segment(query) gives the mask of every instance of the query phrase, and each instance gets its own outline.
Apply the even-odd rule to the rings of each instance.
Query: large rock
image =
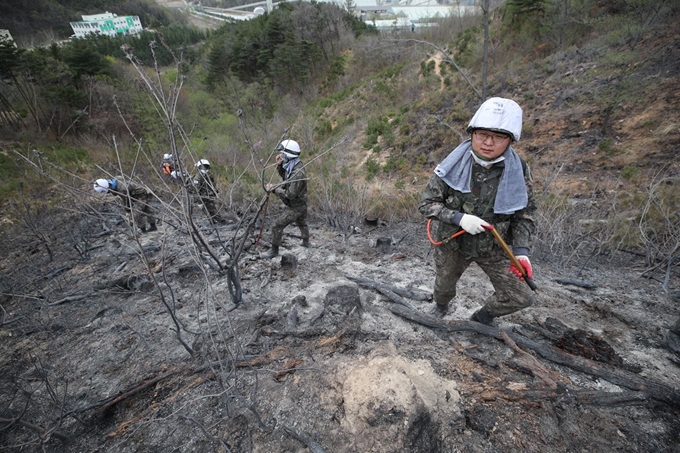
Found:
[[[345,417],[343,422],[356,439],[355,451],[384,451],[386,445],[394,446],[393,451],[423,452],[444,451],[445,439],[465,426],[455,382],[438,377],[427,360],[409,360],[396,354],[391,346],[377,353],[365,362],[357,365],[348,375],[343,386]]]

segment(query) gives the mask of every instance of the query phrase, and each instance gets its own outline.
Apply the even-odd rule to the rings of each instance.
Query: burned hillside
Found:
[[[114,206],[102,221],[86,216],[61,215],[40,226],[43,240],[30,233],[4,242],[2,320],[2,446],[30,451],[300,451],[576,451],[672,451],[678,446],[679,358],[665,347],[664,335],[677,311],[677,301],[665,295],[656,281],[639,278],[640,259],[622,254],[617,266],[592,260],[583,270],[538,262],[535,277],[540,293],[537,305],[501,320],[497,329],[465,321],[493,290],[482,271],[474,267],[464,274],[454,312],[441,321],[428,316],[434,272],[430,246],[421,223],[378,223],[346,235],[315,219],[311,222],[312,249],[302,248],[297,237],[285,235],[281,257],[261,261],[257,230],[253,232],[240,267],[242,302],[233,304],[227,274],[204,264],[208,258],[183,231],[164,221],[158,231],[133,237]],[[201,228],[207,242],[217,245],[231,227]]]

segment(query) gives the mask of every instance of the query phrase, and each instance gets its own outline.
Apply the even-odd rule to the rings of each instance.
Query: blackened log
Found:
[[[680,390],[674,388],[646,377],[640,376],[619,368],[567,353],[554,346],[540,343],[516,334],[508,333],[509,337],[518,345],[532,350],[545,359],[583,373],[603,379],[615,385],[646,394],[649,398],[667,403],[680,408]],[[493,326],[488,326],[471,321],[444,321],[418,311],[410,310],[400,305],[393,305],[391,310],[394,314],[426,326],[447,332],[470,331],[501,339],[500,330]]]

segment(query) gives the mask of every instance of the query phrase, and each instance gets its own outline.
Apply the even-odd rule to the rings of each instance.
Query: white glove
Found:
[[[481,233],[485,230],[484,226],[489,226],[491,225],[479,217],[472,215],[464,214],[459,222],[459,226],[469,233],[469,234],[474,235]]]

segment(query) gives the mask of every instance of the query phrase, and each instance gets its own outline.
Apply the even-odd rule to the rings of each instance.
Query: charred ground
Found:
[[[457,451],[678,451],[679,358],[665,348],[663,336],[677,313],[677,302],[663,293],[655,281],[638,277],[642,262],[629,255],[617,257],[617,266],[592,260],[587,267],[587,278],[561,284],[555,280],[578,275],[579,270],[537,262],[535,279],[541,291],[536,306],[501,320],[499,327],[511,334],[595,359],[615,373],[659,385],[671,395],[666,400],[646,387],[627,388],[583,372],[511,348],[508,342],[480,333],[426,327],[393,313],[394,301],[356,281],[357,277],[411,292],[413,299],[404,299],[418,311],[427,312],[434,272],[423,224],[407,223],[364,228],[348,236],[313,222],[312,249],[301,248],[297,237],[285,236],[282,257],[269,261],[257,259],[258,245],[246,253],[241,270],[243,302],[235,307],[230,303],[227,277],[200,264],[206,258],[195,251],[184,233],[165,222],[157,232],[134,238],[125,233],[126,225],[115,217],[101,223],[66,215],[51,225],[49,248],[34,237],[19,238],[4,245],[3,274],[2,374],[0,378],[3,420],[14,419],[1,431],[3,449],[62,451],[305,451],[305,446],[336,452]],[[464,275],[454,312],[445,321],[465,320],[493,290],[481,271],[474,267]],[[158,293],[161,289],[183,327],[182,335],[195,352],[192,357],[177,339],[174,324]],[[76,253],[71,232],[78,231],[89,239],[83,253]],[[206,239],[217,241],[217,233],[205,230]]]

